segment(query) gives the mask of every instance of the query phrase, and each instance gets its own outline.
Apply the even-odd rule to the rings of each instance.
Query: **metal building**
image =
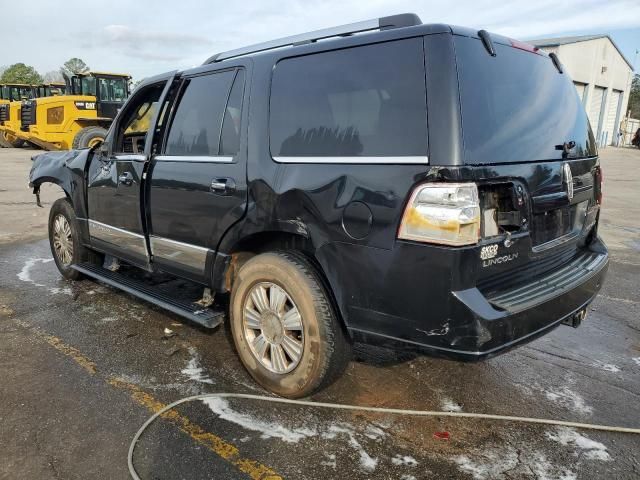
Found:
[[[578,36],[528,40],[528,42],[549,53],[555,52],[572,78],[586,110],[595,136],[600,147],[620,144],[620,126],[626,113],[633,71],[633,66],[625,57],[612,39],[606,34],[596,35]]]

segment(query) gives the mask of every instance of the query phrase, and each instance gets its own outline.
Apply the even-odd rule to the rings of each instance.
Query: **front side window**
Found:
[[[316,156],[320,157],[349,156],[427,156],[426,94],[423,44],[421,39],[402,40],[315,54],[283,60],[277,64],[273,76],[270,104],[270,147],[273,157]]]
[[[161,95],[165,84],[164,82],[146,87],[137,92],[127,103],[118,123],[117,138],[117,143],[114,149],[115,152],[128,153],[144,153],[147,134],[150,128]]]
[[[186,79],[179,102],[168,133],[165,151],[165,155],[186,156],[219,156],[219,147],[222,124],[226,106],[232,82],[236,73],[234,70],[199,76]]]

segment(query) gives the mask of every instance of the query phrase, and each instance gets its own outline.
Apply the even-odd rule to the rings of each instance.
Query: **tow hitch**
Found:
[[[587,315],[587,309],[585,308],[565,319],[562,323],[570,326],[574,328],[578,328]]]

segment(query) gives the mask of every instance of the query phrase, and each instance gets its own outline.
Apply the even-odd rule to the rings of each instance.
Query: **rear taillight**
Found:
[[[596,166],[594,174],[595,192],[596,202],[601,205],[603,198],[603,180],[604,182],[603,171],[601,166]]]
[[[406,207],[398,233],[398,238],[422,242],[443,244],[455,246],[470,245],[478,242],[480,233],[480,209],[477,185],[473,183],[428,183],[416,187]]]

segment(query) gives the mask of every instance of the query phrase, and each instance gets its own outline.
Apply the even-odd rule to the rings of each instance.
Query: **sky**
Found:
[[[31,0],[26,8],[17,6],[16,0],[0,0],[0,10],[9,18],[14,18],[11,12],[23,14],[20,21],[1,22],[0,41],[5,47],[0,55],[0,67],[19,62],[34,66],[41,74],[57,69],[70,57],[81,57],[93,70],[129,73],[137,80],[166,71],[197,66],[214,53],[315,29],[406,12],[417,13],[424,23],[446,23],[486,30],[519,39],[605,33],[610,35],[632,64],[640,45],[640,0],[553,0],[503,1],[473,0],[441,1],[375,0],[282,0],[272,1],[244,0],[240,1],[198,0],[111,0],[98,2],[66,0],[62,3],[48,0]],[[636,71],[640,70],[640,56],[635,62]]]

